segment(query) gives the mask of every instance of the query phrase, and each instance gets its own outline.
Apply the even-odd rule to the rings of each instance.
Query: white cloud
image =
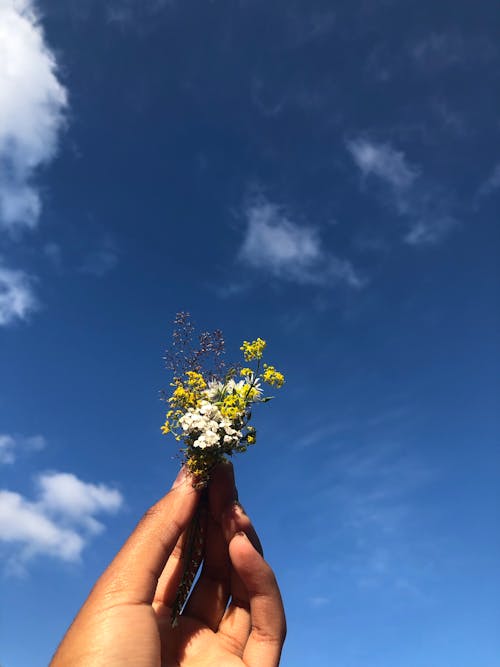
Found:
[[[50,473],[40,475],[38,480],[40,503],[44,509],[55,516],[64,517],[74,522],[83,524],[93,532],[100,532],[103,526],[94,519],[94,515],[101,512],[116,512],[121,506],[123,500],[121,495],[116,489],[112,489],[103,484],[97,485],[83,482],[74,475],[69,473]]]
[[[404,221],[407,229],[402,238],[405,243],[415,246],[435,244],[443,240],[458,223],[450,212],[447,198],[423,181],[419,169],[409,163],[404,153],[395,149],[387,143],[378,143],[362,137],[347,142],[347,148],[364,178],[373,177],[386,187],[386,197],[396,212]]]
[[[72,474],[55,472],[39,475],[37,481],[38,493],[34,502],[18,493],[6,490],[0,490],[0,541],[10,547],[12,554],[12,562],[24,564],[35,556],[42,555],[50,556],[64,561],[75,562],[79,560],[83,550],[92,535],[104,529],[103,525],[95,519],[95,515],[103,513],[113,513],[119,510],[123,503],[123,497],[118,491],[102,484],[98,485],[84,482]]]
[[[78,560],[85,543],[84,539],[75,530],[58,525],[55,521],[45,514],[40,506],[27,500],[20,494],[8,491],[0,490],[0,541],[19,545],[21,559],[25,560],[39,554],[49,555],[63,560],[72,561]]]
[[[18,320],[26,320],[29,315],[37,308],[37,302],[32,287],[32,281],[28,275],[23,271],[10,269],[0,264],[0,326],[6,326],[11,324]]]
[[[39,451],[45,447],[46,443],[44,436],[39,435],[24,437],[26,436],[15,436],[8,434],[0,434],[0,464],[10,464],[14,463],[19,452]]]
[[[388,144],[379,144],[361,138],[347,142],[347,147],[357,165],[365,177],[373,175],[381,179],[397,190],[405,190],[413,184],[418,175],[418,171],[413,167],[407,163],[404,153],[394,149]]]
[[[54,55],[46,45],[43,32],[37,18],[33,2],[29,0],[0,0],[0,225],[12,232],[36,226],[41,210],[40,194],[33,182],[37,168],[51,160],[56,152],[58,135],[64,122],[64,113],[67,103],[67,93],[57,78],[57,65]]]
[[[349,261],[340,259],[324,249],[318,231],[312,227],[297,224],[291,221],[279,206],[266,200],[260,200],[247,206],[245,213],[247,224],[246,234],[239,255],[240,260],[251,267],[269,273],[278,278],[296,283],[328,286],[342,281],[352,287],[361,287],[363,282]]]
[[[10,464],[14,463],[15,459],[15,452],[16,444],[15,440],[12,436],[5,434],[0,434],[0,464]]]

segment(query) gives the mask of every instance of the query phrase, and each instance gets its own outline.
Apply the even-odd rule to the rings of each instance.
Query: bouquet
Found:
[[[236,452],[243,452],[256,442],[256,430],[250,423],[253,405],[270,401],[273,397],[264,395],[263,385],[281,389],[285,380],[283,375],[273,366],[262,361],[266,343],[261,337],[253,341],[243,341],[241,348],[245,364],[232,365],[227,368],[224,361],[225,345],[221,330],[201,333],[195,345],[194,338],[194,327],[188,313],[180,313],[176,316],[172,348],[166,355],[167,367],[173,372],[171,396],[164,398],[169,406],[165,422],[161,428],[164,434],[172,433],[177,441],[182,443],[180,450],[184,464],[192,475],[194,487],[204,489],[209,482],[211,470],[228,456]],[[203,535],[202,516],[204,500],[203,496],[188,532],[184,553],[185,557],[184,569],[172,615],[172,624],[176,624],[203,558]]]

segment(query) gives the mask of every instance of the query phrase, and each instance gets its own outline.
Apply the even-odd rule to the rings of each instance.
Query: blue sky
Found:
[[[144,510],[166,490],[176,469],[175,444],[159,434],[164,411],[157,394],[170,381],[162,362],[175,312],[188,309],[201,329],[223,328],[230,357],[237,354],[241,340],[260,336],[269,341],[269,357],[288,377],[278,400],[255,415],[259,444],[235,463],[242,501],[253,518],[283,589],[290,628],[282,663],[288,667],[500,667],[500,577],[498,571],[500,292],[498,207],[500,198],[498,9],[493,1],[425,3],[409,0],[179,2],[171,0],[0,0],[0,662],[3,667],[43,667],[87,592]]]

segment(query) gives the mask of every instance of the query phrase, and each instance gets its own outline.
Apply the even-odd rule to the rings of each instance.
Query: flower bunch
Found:
[[[199,351],[183,356],[176,350],[177,357],[187,360],[181,373],[175,374],[171,384],[172,392],[167,400],[169,407],[164,424],[161,429],[164,434],[172,433],[178,441],[182,441],[184,462],[199,486],[205,486],[208,481],[211,469],[227,455],[245,451],[248,446],[256,442],[256,430],[250,423],[253,404],[268,402],[272,397],[264,396],[263,383],[279,389],[284,383],[284,376],[273,366],[261,363],[266,344],[262,338],[252,341],[244,341],[241,347],[245,361],[254,367],[232,367],[223,374],[205,370],[200,360],[204,354]],[[210,334],[203,334],[199,337],[210,353],[214,351]],[[214,332],[217,336],[219,356],[223,348],[223,340],[220,332]],[[177,340],[186,341],[186,337],[177,333]],[[185,329],[185,318],[181,323]]]

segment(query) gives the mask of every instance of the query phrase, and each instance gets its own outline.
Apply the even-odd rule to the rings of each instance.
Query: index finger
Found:
[[[194,514],[200,493],[193,487],[191,476],[182,468],[170,491],[147,511],[135,529],[96,585],[92,597],[103,597],[112,604],[131,604],[152,603],[159,577],[182,532],[186,529]]]

